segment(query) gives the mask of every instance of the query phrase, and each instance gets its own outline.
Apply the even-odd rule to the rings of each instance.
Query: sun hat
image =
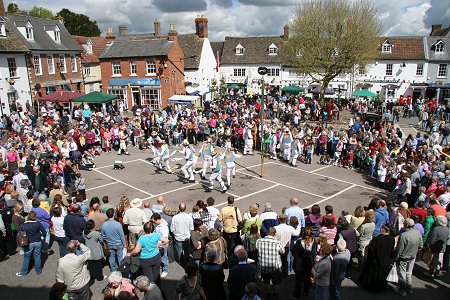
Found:
[[[130,206],[134,208],[139,207],[143,206],[142,205],[142,199],[138,198],[134,198],[130,203]]]

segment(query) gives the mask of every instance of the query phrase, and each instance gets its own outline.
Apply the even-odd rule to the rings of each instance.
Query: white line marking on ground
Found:
[[[181,190],[189,188],[199,184],[199,182],[198,182],[185,186],[172,190],[161,193],[160,194],[152,195],[149,197],[142,199],[145,200],[149,200],[150,198],[157,197]]]
[[[102,188],[107,186],[112,185],[119,183],[120,182],[117,181],[109,183],[102,185],[98,186],[87,189],[86,190],[86,191],[90,191],[96,189]]]
[[[235,194],[231,193],[227,190],[225,193],[226,194],[227,194],[234,197],[236,199],[234,200],[241,198],[241,197]]]
[[[111,165],[104,166],[98,167],[97,167],[93,170],[97,170],[107,168],[112,167],[115,165],[113,164]],[[140,159],[133,159],[135,160],[123,161],[121,162],[124,164],[130,163],[142,160]],[[119,160],[121,159],[116,159]]]
[[[315,173],[313,173],[310,171],[302,169],[289,166],[288,165],[280,164],[277,163],[276,165],[283,167],[305,172],[311,174],[322,177],[331,179],[337,181],[352,185],[354,184],[359,187],[362,188],[380,193],[384,192],[383,191],[378,189],[373,188],[362,185],[356,184],[352,182],[347,181],[333,177],[321,174]]]
[[[237,171],[241,171],[246,170],[257,167],[261,166],[263,164],[258,164],[254,165],[245,167],[243,167],[235,170]],[[275,163],[271,161],[268,162],[265,162],[264,165],[273,164]]]
[[[325,198],[310,205],[304,208],[309,208],[316,204],[319,204],[329,200],[353,188],[358,186],[355,184],[352,185],[340,191],[339,192]]]
[[[419,131],[417,130],[412,126],[414,125],[409,125],[414,132],[416,133]]]
[[[331,165],[328,165],[314,170],[312,171],[309,172],[311,173],[315,173],[313,172],[319,171],[325,169],[329,167],[331,167]]]
[[[274,185],[269,187],[252,193],[245,195],[246,196],[239,197],[235,199],[235,202],[252,196],[266,191],[276,187],[279,186],[280,186],[280,184],[276,184]],[[220,203],[216,205],[215,206],[215,207],[219,207],[224,205],[228,203],[227,201],[225,202]]]
[[[241,171],[236,171],[244,175],[260,179],[261,180],[275,184],[291,189],[307,194],[317,197],[322,198],[326,198],[323,196],[319,195],[309,192],[293,187],[280,183],[258,176],[245,173]]]
[[[143,190],[133,186],[127,183],[117,179],[107,174],[96,169],[92,169],[95,171],[101,174],[118,182],[129,187],[141,192],[151,197],[155,196],[154,195]]]

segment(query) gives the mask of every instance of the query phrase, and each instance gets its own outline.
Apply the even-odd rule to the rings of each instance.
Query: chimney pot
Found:
[[[432,28],[430,35],[432,35],[438,31],[440,31],[442,28],[442,24],[434,24],[433,23]]]
[[[283,36],[286,41],[289,37],[289,26],[286,24],[284,27],[284,36]]]
[[[196,35],[200,38],[208,38],[208,19],[203,15],[199,16],[195,19],[196,31]]]
[[[157,18],[154,22],[154,35],[156,36],[160,36],[161,34],[161,25],[159,20]]]
[[[119,25],[119,36],[127,36],[128,34],[127,30],[127,26],[125,25]]]
[[[175,41],[177,38],[177,32],[175,28],[175,24],[171,23],[169,26],[168,36],[168,40],[171,41]]]
[[[108,27],[108,30],[106,36],[105,34],[106,41],[107,39],[108,44],[112,44],[114,40],[116,37],[113,32],[113,31],[112,27]]]

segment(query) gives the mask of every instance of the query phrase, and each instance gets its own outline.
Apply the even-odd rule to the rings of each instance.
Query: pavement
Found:
[[[262,208],[266,202],[270,202],[274,210],[278,212],[289,205],[289,199],[294,196],[299,198],[301,207],[308,207],[318,203],[322,209],[328,204],[333,206],[335,214],[339,215],[342,210],[348,210],[351,214],[357,205],[367,205],[374,196],[385,198],[390,195],[387,191],[379,189],[375,181],[365,174],[352,170],[330,166],[319,165],[315,156],[312,164],[307,165],[300,162],[294,168],[281,161],[265,159],[263,173],[261,178],[261,159],[260,155],[244,156],[237,160],[236,178],[232,179],[231,189],[222,194],[216,181],[214,191],[207,190],[208,182],[200,180],[197,174],[195,183],[185,182],[179,171],[182,160],[170,161],[174,174],[168,174],[164,171],[158,171],[150,162],[152,152],[129,148],[131,156],[119,156],[115,153],[104,154],[96,159],[97,168],[89,172],[85,171],[82,175],[86,178],[88,199],[94,196],[109,196],[111,204],[117,205],[121,195],[126,195],[131,199],[138,197],[153,203],[158,196],[163,196],[172,209],[176,209],[180,202],[186,202],[189,211],[198,199],[206,200],[210,195],[214,198],[219,209],[225,205],[227,197],[231,195],[235,197],[237,206],[245,212],[252,203],[259,203]],[[55,271],[59,252],[55,242],[52,247],[55,253],[46,259],[42,274],[38,276],[33,269],[28,276],[19,278],[15,276],[22,263],[22,257],[17,254],[0,263],[0,299],[46,299],[50,288],[55,281]],[[426,268],[420,261],[413,271],[413,294],[408,295],[408,299],[422,299],[431,296],[437,299],[449,299],[450,275],[446,274],[442,278],[432,279],[422,275]],[[354,272],[352,279],[345,279],[342,285],[342,299],[349,299],[355,297],[369,299],[396,299],[400,297],[390,288],[379,294],[370,293],[357,286],[358,273]],[[167,295],[167,299],[174,299],[176,282],[183,275],[183,271],[175,262],[170,265],[171,269],[167,277],[162,280],[162,286]],[[272,298],[264,295],[263,299],[288,299],[294,285],[294,274],[283,282],[278,298]],[[411,119],[401,119],[400,126],[405,134],[413,133],[418,121],[416,117]],[[94,295],[92,299],[103,299],[100,292],[107,284],[107,280],[93,283],[91,289]],[[113,170],[113,163],[118,160],[123,161],[125,170]],[[313,290],[304,299],[314,299]],[[104,275],[110,275],[109,267],[104,267]],[[181,158],[182,154],[175,154],[172,158]],[[171,151],[182,147],[171,147]],[[201,167],[199,162],[196,169]]]

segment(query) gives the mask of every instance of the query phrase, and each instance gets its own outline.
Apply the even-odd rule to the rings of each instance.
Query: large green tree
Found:
[[[20,11],[18,5],[15,3],[10,3],[7,7],[7,12],[10,13],[15,13],[19,11]]]
[[[41,18],[50,19],[54,19],[55,16],[53,15],[52,11],[43,7],[35,6],[29,11],[28,10],[28,15]]]
[[[381,30],[381,24],[376,15],[376,11],[369,0],[305,0],[296,10],[290,26],[290,35],[285,47],[286,61],[300,73],[306,73],[316,82],[321,85],[321,91],[319,95],[319,101],[323,104],[324,93],[329,83],[337,76],[344,73],[351,72],[355,65],[363,66],[375,60],[377,52]]]
[[[101,32],[96,22],[97,21],[91,21],[89,17],[83,14],[78,14],[73,12],[65,8],[56,14],[64,18],[64,24],[67,29],[72,35],[91,36],[100,36]]]

